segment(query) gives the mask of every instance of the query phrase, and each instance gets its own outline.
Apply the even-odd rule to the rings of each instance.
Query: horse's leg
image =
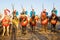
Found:
[[[53,24],[51,24],[51,33],[53,30]]]
[[[47,29],[47,25],[45,25],[45,32],[49,31]]]
[[[42,24],[42,31],[44,31],[44,26]]]
[[[7,26],[7,34],[9,37],[9,26]]]
[[[46,33],[47,29],[47,25],[44,25],[43,27],[43,31],[45,31]]]
[[[5,26],[3,26],[3,32],[2,36],[4,36],[5,32],[6,28],[5,30]]]
[[[43,25],[43,31],[45,31],[46,27],[45,29],[45,25]]]
[[[54,31],[55,33],[56,29],[55,31],[56,27],[55,28],[56,25],[57,24],[53,25]]]

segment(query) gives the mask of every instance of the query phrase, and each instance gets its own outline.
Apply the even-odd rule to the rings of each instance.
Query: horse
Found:
[[[7,15],[6,14],[2,20],[3,32],[2,36],[4,36],[5,30],[6,32],[5,28],[7,28],[7,34],[9,37],[9,33],[10,21],[10,17]]]
[[[26,15],[25,14],[21,14],[19,20],[20,24],[22,27],[22,34],[26,34],[26,27],[28,24],[28,19]]]
[[[46,13],[47,12],[41,12],[41,24],[44,32],[45,31],[46,32],[47,31],[48,19]]]
[[[58,20],[58,16],[57,18],[56,14],[52,13],[51,17],[50,18],[51,28],[51,32],[54,31],[55,33],[56,29],[55,31],[56,28],[56,25]]]

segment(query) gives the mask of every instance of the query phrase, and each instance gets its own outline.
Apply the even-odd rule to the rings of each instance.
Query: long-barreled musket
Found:
[[[21,7],[23,13],[23,9],[24,9],[22,4]]]
[[[14,5],[12,3],[12,9],[14,12]]]
[[[22,10],[23,9],[23,5],[21,5]]]
[[[31,9],[33,9],[33,6],[31,4]]]
[[[44,9],[44,4],[42,4],[42,12]]]
[[[12,9],[13,19],[14,17],[14,4],[12,4]]]
[[[55,8],[55,4],[53,2],[53,8]]]

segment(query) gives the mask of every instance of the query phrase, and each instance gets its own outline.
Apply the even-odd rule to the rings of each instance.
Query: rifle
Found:
[[[12,9],[13,19],[14,17],[14,5],[12,3]]]
[[[44,4],[42,4],[42,10],[44,10]]]

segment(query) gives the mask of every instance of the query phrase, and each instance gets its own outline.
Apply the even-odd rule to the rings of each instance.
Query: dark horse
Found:
[[[57,15],[53,13],[52,14],[49,20],[50,20],[51,26],[51,33],[52,31],[55,32],[56,30],[56,26],[58,19]]]

